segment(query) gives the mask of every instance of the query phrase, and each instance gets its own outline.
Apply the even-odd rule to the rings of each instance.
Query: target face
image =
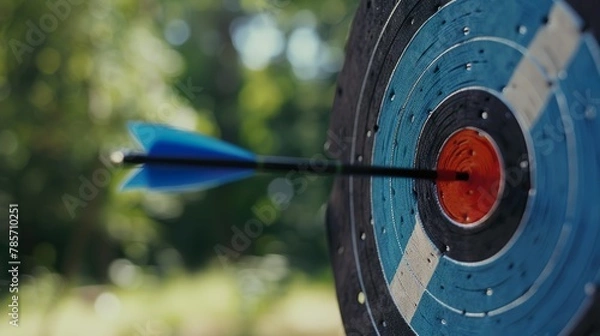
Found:
[[[328,212],[328,227],[339,302],[348,335],[535,335],[588,334],[598,329],[600,318],[600,187],[600,50],[596,33],[600,31],[593,17],[600,14],[600,6],[591,1],[527,0],[482,1],[478,0],[432,1],[362,1],[350,35],[346,63],[340,76],[330,133],[330,151],[351,162],[362,161],[376,165],[464,171],[471,175],[468,182],[437,182],[387,178],[349,178],[336,181]]]

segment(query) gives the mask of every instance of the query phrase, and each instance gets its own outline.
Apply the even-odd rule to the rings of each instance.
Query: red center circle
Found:
[[[496,146],[490,136],[479,130],[468,128],[455,132],[444,144],[438,157],[437,170],[465,172],[469,173],[469,181],[437,181],[437,189],[439,202],[443,210],[450,219],[459,224],[469,226],[477,225],[481,221],[493,210],[498,202],[502,184],[502,167]]]

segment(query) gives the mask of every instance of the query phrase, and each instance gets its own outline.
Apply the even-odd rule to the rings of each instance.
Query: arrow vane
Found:
[[[259,156],[245,150],[219,140],[201,135],[161,125],[142,123],[131,123],[129,126],[132,136],[144,147],[145,153],[116,153],[112,156],[113,161],[127,165],[141,166],[123,185],[123,189],[144,188],[167,191],[198,189],[205,189],[251,176],[257,172],[276,172],[297,171],[309,174],[332,175],[372,176],[453,181],[465,181],[469,179],[468,173],[462,172],[442,171],[348,164],[338,161]]]

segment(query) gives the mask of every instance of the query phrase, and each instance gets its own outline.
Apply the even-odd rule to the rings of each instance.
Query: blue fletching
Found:
[[[162,125],[137,122],[132,122],[128,125],[132,137],[138,141],[148,156],[184,158],[198,158],[246,161],[255,161],[256,157],[253,153],[216,139],[198,134],[176,129]],[[122,190],[143,188],[160,191],[178,191],[206,189],[251,176],[255,173],[255,169],[221,168],[210,168],[145,164],[139,169],[133,172],[122,186]]]

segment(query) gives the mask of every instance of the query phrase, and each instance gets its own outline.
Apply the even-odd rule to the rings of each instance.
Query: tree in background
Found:
[[[0,204],[20,203],[20,251],[26,272],[35,278],[53,274],[73,285],[102,283],[112,279],[110,270],[116,260],[126,260],[145,272],[162,276],[181,269],[195,269],[215,259],[228,262],[244,255],[278,255],[294,269],[319,275],[328,265],[322,212],[329,192],[330,180],[304,177],[294,172],[276,177],[264,176],[203,192],[173,195],[115,192],[125,173],[108,162],[109,151],[130,145],[125,126],[128,120],[154,121],[191,129],[228,140],[261,154],[317,157],[323,153],[330,107],[335,90],[335,76],[342,63],[344,41],[350,23],[354,2],[345,0],[305,1],[273,0],[133,1],[86,1],[53,0],[45,1],[6,1],[0,4],[1,35],[0,58]]]

